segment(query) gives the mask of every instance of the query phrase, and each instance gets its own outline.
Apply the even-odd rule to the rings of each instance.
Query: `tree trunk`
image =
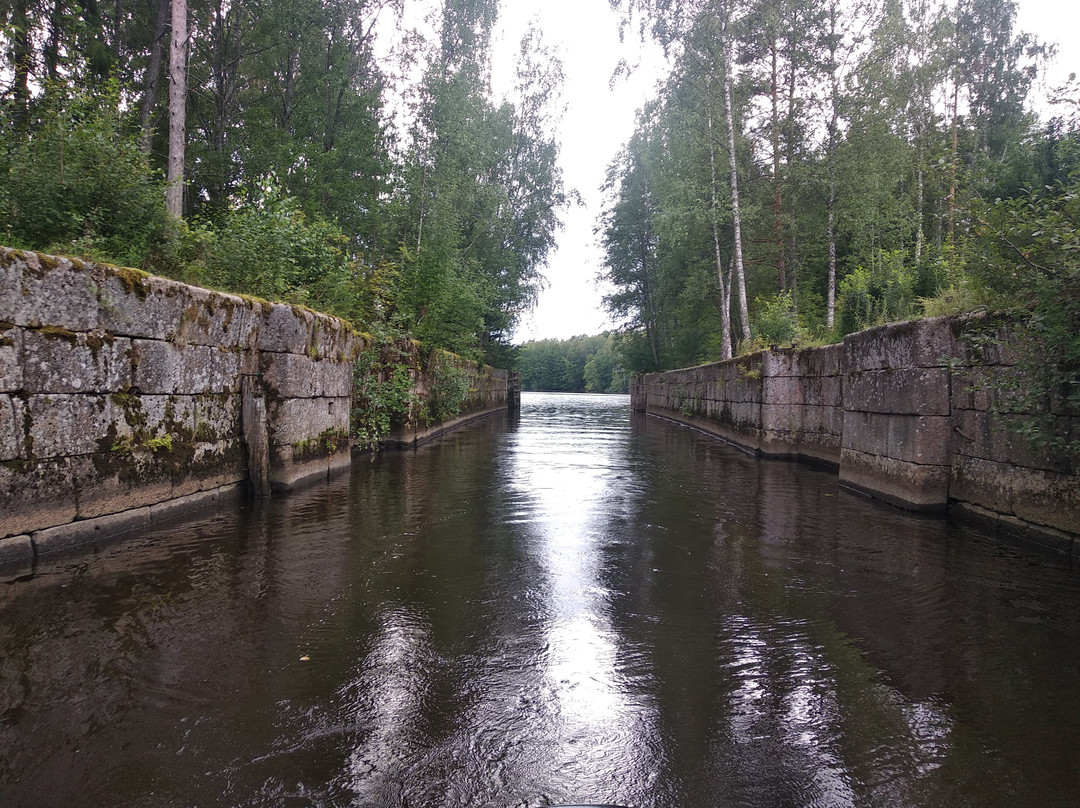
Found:
[[[737,163],[735,147],[735,123],[733,114],[732,85],[732,66],[726,33],[727,19],[723,23],[720,46],[724,79],[725,108],[728,125],[728,143],[730,163],[730,175],[734,237],[734,254],[736,281],[738,288],[742,339],[747,342],[751,339],[745,281],[745,272],[743,258],[740,209],[737,176]]]
[[[172,0],[170,56],[169,65],[169,147],[167,173],[166,206],[168,213],[177,218],[183,217],[183,203],[186,127],[186,64],[188,37],[186,0]]]
[[[709,155],[711,175],[711,198],[710,215],[717,273],[722,302],[721,319],[722,328],[721,359],[730,359],[733,354],[731,330],[730,295],[729,285],[725,284],[723,263],[721,254],[718,221],[718,201],[716,159],[712,109],[710,104],[708,111]]]

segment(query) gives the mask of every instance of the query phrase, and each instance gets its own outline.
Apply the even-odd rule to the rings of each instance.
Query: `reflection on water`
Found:
[[[626,397],[525,396],[520,419],[490,418],[418,451],[379,455],[328,486],[215,514],[100,551],[91,561],[48,565],[33,579],[0,585],[0,806],[536,806],[560,802],[614,802],[637,806],[1062,806],[1080,803],[1080,576],[1057,561],[994,543],[970,528],[902,512],[838,490],[834,473],[798,464],[759,461],[691,430],[630,414]]]

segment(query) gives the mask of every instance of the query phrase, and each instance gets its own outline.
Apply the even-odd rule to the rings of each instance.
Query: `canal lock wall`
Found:
[[[30,572],[38,558],[155,525],[229,498],[289,489],[351,466],[350,420],[355,360],[372,342],[343,320],[303,308],[208,290],[122,268],[0,247],[0,575],[9,578]],[[445,423],[406,426],[389,437],[395,445],[414,445],[471,419],[514,406],[520,395],[519,375],[454,358],[456,369],[468,378],[469,394],[461,413]],[[401,348],[409,363],[414,398],[421,401],[433,384],[412,342]]]
[[[905,508],[932,511],[954,508],[980,518],[1002,532],[1017,533],[1071,554],[1080,554],[1080,464],[1066,453],[1032,447],[1018,429],[1027,415],[1009,392],[1022,382],[1015,336],[1007,326],[988,325],[982,317],[933,318],[885,325],[847,336],[842,344],[806,349],[772,349],[700,367],[636,376],[631,381],[632,409],[696,427],[766,457],[796,457],[826,462],[837,468],[841,485]],[[1066,411],[1061,400],[1048,402],[1056,433],[1074,444],[1080,440],[1080,413]],[[985,335],[989,327],[993,339],[973,338],[972,334]]]

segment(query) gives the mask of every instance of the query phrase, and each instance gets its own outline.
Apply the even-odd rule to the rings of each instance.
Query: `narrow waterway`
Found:
[[[627,397],[524,395],[520,417],[488,418],[421,449],[360,459],[352,474],[298,494],[242,505],[100,550],[94,557],[45,564],[34,578],[0,585],[0,806],[216,806],[531,807],[563,802],[617,803],[640,808],[751,806],[1071,806],[1080,804],[1080,572],[1028,549],[997,544],[975,529],[906,513],[840,490],[834,472],[801,464],[757,460],[694,431],[630,413]]]

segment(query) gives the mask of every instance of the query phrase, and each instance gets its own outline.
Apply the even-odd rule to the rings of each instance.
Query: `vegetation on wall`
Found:
[[[376,449],[394,433],[409,429],[421,429],[447,422],[458,416],[471,404],[482,405],[483,401],[469,401],[475,393],[467,361],[442,350],[424,348],[414,340],[384,337],[375,339],[360,355],[354,365],[351,433],[356,445],[362,449]]]

